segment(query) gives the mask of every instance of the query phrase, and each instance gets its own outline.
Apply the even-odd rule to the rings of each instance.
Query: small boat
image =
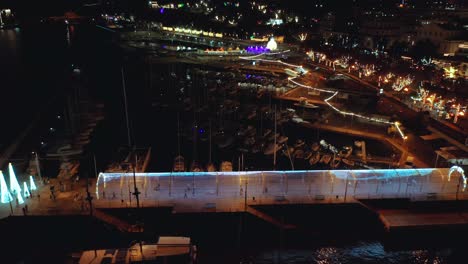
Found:
[[[338,167],[341,162],[341,158],[337,156],[335,158],[334,157],[330,163],[330,167],[334,169]]]
[[[349,146],[344,147],[342,150],[340,150],[338,154],[340,157],[347,158],[351,155],[353,151],[353,147]]]
[[[349,166],[355,166],[355,162],[351,160],[344,158],[340,159],[342,160],[342,162]]]
[[[220,171],[225,172],[232,172],[233,170],[232,162],[227,161],[223,161],[221,164],[220,169]]]
[[[198,163],[199,162],[193,161],[191,165],[190,171],[193,172],[201,172],[203,171],[201,167]]]
[[[273,155],[275,153],[275,149],[277,153],[281,148],[282,147],[278,144],[276,144],[276,147],[274,143],[270,143],[272,144],[269,144],[266,148],[264,152],[265,155]]]
[[[110,249],[97,249],[84,251],[80,253],[74,263],[82,264],[99,263],[106,263],[110,264],[117,263],[125,264],[134,263],[193,263],[196,259],[196,246],[192,244],[189,237],[166,237],[160,236],[157,243],[135,242],[128,248]]]
[[[304,154],[303,159],[305,160],[309,160],[312,156],[313,153],[310,151],[306,151]]]
[[[251,120],[255,118],[256,116],[256,112],[254,111],[248,115],[247,118],[249,120]]]
[[[178,155],[174,160],[174,164],[173,169],[174,172],[184,172],[185,170],[185,162],[183,156]]]
[[[310,166],[311,165],[314,165],[318,163],[320,161],[321,157],[321,156],[320,152],[316,152],[314,153],[313,153],[309,161]]]
[[[304,157],[304,151],[301,149],[296,149],[298,150],[294,151],[293,156],[295,159],[303,159]]]
[[[305,144],[305,142],[303,140],[299,139],[297,140],[296,141],[294,145],[294,148],[298,148],[304,146]]]
[[[293,147],[289,147],[285,149],[283,149],[282,154],[287,157],[291,156],[289,155],[293,156],[294,150],[294,148]]]
[[[311,150],[314,151],[318,151],[320,149],[320,145],[316,142],[314,142],[311,146]]]
[[[284,136],[280,136],[277,140],[278,143],[281,144],[286,143],[284,142],[288,141],[288,137]]]
[[[263,137],[268,137],[272,132],[272,130],[270,129],[266,129],[264,135],[263,133]]]
[[[213,163],[209,163],[207,166],[207,172],[215,172],[216,170],[216,168],[214,164]]]
[[[332,155],[328,154],[324,154],[326,155],[323,155],[320,161],[321,163],[328,164],[331,160],[332,159]]]

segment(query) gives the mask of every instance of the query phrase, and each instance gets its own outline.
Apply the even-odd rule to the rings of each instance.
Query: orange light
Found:
[[[405,92],[408,92],[409,89],[406,87],[404,89]]]
[[[458,116],[459,115],[460,116],[464,116],[466,114],[463,112],[459,112]]]

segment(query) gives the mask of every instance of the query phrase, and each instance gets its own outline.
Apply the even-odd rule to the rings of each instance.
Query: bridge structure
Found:
[[[133,226],[105,213],[102,209],[113,208],[164,207],[172,208],[172,213],[237,212],[250,213],[274,225],[284,228],[294,228],[270,216],[260,209],[263,206],[302,204],[360,204],[367,207],[366,201],[389,199],[405,199],[411,201],[443,201],[468,200],[467,180],[462,168],[457,166],[450,168],[351,170],[264,171],[206,172],[118,173],[100,173],[97,178],[87,182],[83,179],[74,183],[67,183],[52,179],[48,184],[38,181],[37,188],[28,196],[23,197],[24,203],[18,204],[18,200],[0,203],[0,218],[10,215],[61,215],[90,214],[125,231],[132,232],[136,230]],[[441,215],[414,213],[403,210],[390,212],[368,207],[379,215],[387,227],[395,226],[463,223],[468,224],[468,215],[440,213]],[[8,192],[5,182],[1,192]],[[28,204],[27,213],[23,210]]]
[[[134,191],[136,186],[139,193],[139,206],[147,207],[156,206],[169,206],[180,212],[212,210],[222,212],[241,211],[252,205],[293,204],[326,203],[355,203],[362,199],[377,199],[406,198],[414,200],[425,200],[430,199],[447,200],[468,199],[468,190],[466,190],[466,180],[463,170],[458,167],[449,168],[355,170],[273,171],[208,172],[156,173],[100,173],[95,185],[95,206],[120,207],[121,200],[130,201],[131,205],[136,206]]]

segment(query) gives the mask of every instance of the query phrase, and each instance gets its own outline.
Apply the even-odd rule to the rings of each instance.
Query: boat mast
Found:
[[[275,118],[274,127],[274,153],[273,168],[276,169],[276,148],[277,138],[276,140],[277,136],[276,137],[277,129],[277,124],[276,107],[276,103],[274,106],[274,120]]]
[[[125,114],[126,118],[127,132],[128,145],[130,148],[131,144],[130,132],[129,123],[129,119],[128,110],[127,99],[125,81],[123,67],[121,67],[122,83],[124,100]]]
[[[211,164],[212,160],[212,139],[211,135],[212,137],[211,132],[211,118],[209,121],[209,164]]]
[[[180,132],[179,117],[180,113],[178,111],[177,116],[177,131],[178,147],[178,156],[180,156]]]

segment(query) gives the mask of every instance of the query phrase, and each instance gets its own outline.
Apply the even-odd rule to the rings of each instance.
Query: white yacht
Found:
[[[196,246],[191,244],[191,239],[188,237],[159,237],[158,242],[154,244],[140,243],[134,243],[129,248],[111,249],[107,249],[89,250],[81,253],[78,264],[115,264],[120,263],[124,264],[137,263],[194,263],[196,260]]]

